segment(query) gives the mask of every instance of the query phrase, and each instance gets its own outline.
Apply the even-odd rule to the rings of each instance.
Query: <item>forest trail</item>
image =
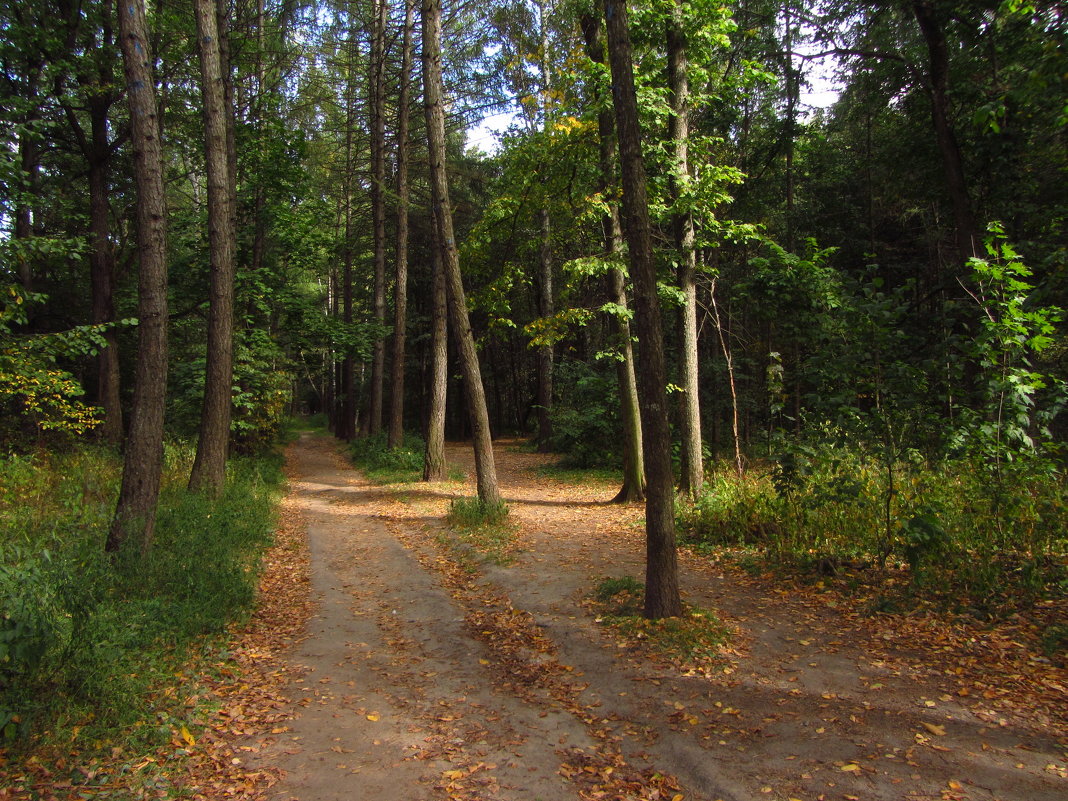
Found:
[[[1004,799],[1061,801],[1067,794],[1064,718],[1042,698],[1065,697],[1062,675],[1045,673],[1049,686],[1036,686],[1009,664],[1002,678],[977,669],[967,653],[923,647],[924,636],[885,619],[851,614],[831,593],[793,591],[682,553],[682,583],[687,603],[716,611],[737,630],[721,663],[710,669],[686,669],[624,642],[599,622],[586,600],[603,576],[643,575],[642,507],[607,505],[615,486],[567,484],[535,472],[551,457],[520,452],[513,443],[497,443],[500,484],[518,531],[508,560],[486,560],[442,527],[451,499],[473,495],[473,486],[459,483],[374,486],[347,465],[332,438],[306,432],[289,448],[290,503],[307,530],[314,609],[304,640],[276,658],[290,663],[289,705],[271,736],[247,738],[245,768],[262,774],[281,768],[285,776],[265,792],[272,801],[324,801],[380,797],[394,799],[708,799]],[[472,472],[469,447],[450,445],[447,460]]]

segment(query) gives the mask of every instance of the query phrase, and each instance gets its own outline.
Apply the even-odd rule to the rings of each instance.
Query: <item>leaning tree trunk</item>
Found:
[[[678,282],[684,301],[679,313],[679,360],[681,376],[680,410],[682,461],[679,489],[693,498],[698,495],[704,482],[698,362],[696,285],[696,255],[693,213],[680,209],[675,212],[673,221],[676,249],[678,253]],[[682,26],[682,0],[676,0],[669,23],[667,39],[669,84],[671,99],[670,135],[674,145],[675,164],[671,182],[672,197],[676,204],[682,203],[690,183],[688,156],[689,124],[689,96],[687,44]]]
[[[114,552],[133,539],[144,553],[151,546],[162,473],[164,408],[167,378],[167,297],[166,218],[162,154],[144,0],[125,0],[119,11],[119,29],[130,113],[133,166],[137,195],[138,257],[139,261],[138,353],[130,428],[127,438],[122,481],[116,511],[107,537],[106,550]]]
[[[651,618],[681,615],[683,610],[679,591],[674,519],[674,494],[665,384],[666,375],[661,320],[649,217],[646,178],[641,149],[641,133],[633,72],[632,53],[625,0],[605,0],[609,58],[613,83],[613,96],[622,178],[624,216],[635,299],[635,320],[639,341],[639,388],[647,478],[646,523],[646,549],[647,557],[644,614]]]
[[[210,302],[208,324],[205,390],[197,450],[189,481],[189,488],[218,495],[224,486],[231,420],[233,376],[233,317],[235,240],[231,169],[228,144],[228,117],[232,112],[227,106],[221,59],[215,0],[194,0],[201,70],[204,113],[210,260]]]
[[[621,416],[623,423],[623,483],[613,502],[623,503],[645,501],[645,480],[641,423],[634,364],[634,356],[630,326],[623,314],[617,313],[611,316],[613,336],[619,344],[622,357],[617,363],[617,382],[619,391]],[[598,112],[599,148],[599,191],[607,198],[613,189],[616,158],[616,150],[612,109],[606,106]],[[606,259],[613,260],[622,252],[622,236],[617,203],[612,199],[602,220]],[[585,14],[581,20],[587,53],[591,60],[599,64],[606,63],[601,20],[593,14]],[[609,297],[621,313],[627,309],[624,273],[613,266],[608,272]]]
[[[467,396],[472,433],[479,499],[487,506],[495,506],[501,503],[496,474],[486,400],[477,354],[468,314],[453,227],[445,165],[445,125],[441,62],[441,0],[422,0],[423,77],[430,174],[435,223],[438,228],[450,314],[459,348]]]
[[[398,205],[397,216],[393,346],[388,443],[389,448],[401,447],[403,438],[405,375],[409,211],[409,189],[408,174],[410,79],[414,15],[414,0],[406,0],[403,36],[398,115],[396,178]]]
[[[385,261],[385,61],[385,32],[388,0],[371,0],[374,17],[371,43],[369,92],[371,128],[371,155],[372,159],[371,196],[374,277],[373,294],[373,310],[374,318],[380,329],[384,327],[386,314]],[[382,429],[385,355],[385,340],[377,334],[373,345],[368,417],[368,434],[378,434]]]

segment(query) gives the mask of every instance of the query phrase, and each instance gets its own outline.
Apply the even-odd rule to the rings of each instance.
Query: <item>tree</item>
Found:
[[[618,308],[612,316],[613,330],[620,352],[616,367],[621,416],[623,423],[623,480],[621,488],[613,500],[620,503],[645,501],[645,479],[641,423],[630,325],[627,318],[627,298],[623,271],[613,264],[607,274],[609,300]],[[598,98],[598,168],[600,176],[598,189],[607,198],[612,195],[617,161],[612,107]],[[621,257],[622,233],[619,217],[618,202],[613,198],[607,202],[607,209],[602,218],[603,239],[606,259],[612,262]],[[581,23],[587,55],[593,63],[604,66],[606,60],[601,20],[597,15],[591,13],[582,15]]]
[[[690,170],[688,153],[690,120],[687,45],[683,22],[683,0],[676,0],[672,8],[667,30],[668,79],[671,107],[669,136],[674,145],[674,161],[671,184],[672,201],[675,205],[673,225],[676,249],[678,284],[683,296],[683,303],[679,312],[680,343],[679,352],[682,391],[680,415],[682,462],[680,490],[694,498],[700,493],[704,480],[698,364],[696,279],[697,258],[693,215],[685,206],[689,202]]]
[[[500,506],[501,500],[496,474],[485,394],[463,286],[449,200],[449,189],[446,173],[445,122],[441,62],[441,0],[421,0],[423,79],[434,222],[438,233],[450,314],[459,348],[467,393],[475,459],[479,500],[487,507]]]
[[[415,0],[405,0],[405,16],[404,20],[398,110],[396,170],[397,214],[393,344],[388,444],[391,449],[402,445],[404,417],[405,361],[409,235],[409,212],[410,196],[409,173],[409,140],[411,69]]]
[[[105,546],[114,553],[133,538],[143,552],[150,547],[154,530],[163,459],[163,429],[167,374],[167,272],[166,209],[163,176],[163,154],[160,140],[149,37],[143,0],[131,0],[119,10],[119,30],[131,124],[134,175],[137,189],[137,224],[139,273],[138,294],[138,352],[132,413],[126,446],[120,495]]]
[[[613,100],[621,170],[626,237],[635,298],[635,323],[638,335],[639,389],[647,481],[646,518],[646,572],[644,614],[651,618],[678,616],[683,612],[678,583],[674,517],[674,495],[665,386],[666,376],[656,271],[653,256],[645,172],[641,148],[642,139],[633,71],[633,56],[625,0],[604,0],[609,58],[613,84]]]
[[[385,122],[385,97],[386,25],[389,9],[388,0],[372,0],[372,21],[369,86],[371,153],[371,202],[373,245],[373,318],[380,328],[384,326],[386,310],[385,265],[385,173],[386,151]],[[373,349],[368,412],[366,419],[367,429],[370,434],[375,435],[382,429],[385,343],[381,336],[376,336]]]
[[[227,106],[215,0],[195,0],[198,49],[201,69],[207,177],[210,262],[210,298],[205,385],[199,440],[189,482],[190,488],[218,494],[224,485],[230,433],[233,377],[233,306],[235,263],[234,200],[228,142],[232,109]]]

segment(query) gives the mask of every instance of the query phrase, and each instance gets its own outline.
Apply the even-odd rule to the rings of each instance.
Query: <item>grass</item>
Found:
[[[544,477],[567,483],[578,484],[589,484],[593,483],[608,484],[621,484],[623,479],[622,471],[614,468],[597,467],[585,468],[569,466],[565,464],[554,463],[539,466],[535,468],[537,474]]]
[[[738,477],[727,465],[711,470],[704,494],[693,504],[679,507],[680,541],[700,552],[740,560],[756,572],[781,571],[820,579],[829,578],[864,591],[889,594],[884,605],[905,610],[918,603],[934,603],[950,611],[984,618],[1007,616],[1042,599],[1064,600],[1068,593],[1068,487],[1059,475],[1047,472],[1015,475],[1011,486],[996,499],[992,497],[989,471],[968,461],[897,465],[894,486],[889,489],[885,472],[856,454],[841,451],[816,457],[803,474],[788,481],[769,467]]]
[[[597,585],[592,595],[600,611],[599,621],[609,626],[620,636],[632,642],[646,645],[664,657],[687,665],[702,664],[719,661],[721,648],[729,638],[729,630],[713,612],[691,608],[683,616],[651,620],[642,616],[644,588],[641,582],[629,575],[617,577],[605,577]]]
[[[170,713],[163,688],[174,685],[176,672],[211,645],[213,637],[252,609],[260,554],[269,545],[275,524],[274,511],[282,481],[280,457],[232,459],[225,491],[216,501],[184,490],[194,451],[189,446],[171,443],[166,446],[164,480],[153,547],[147,556],[130,552],[109,560],[103,548],[121,474],[121,457],[110,449],[85,446],[65,454],[42,453],[0,459],[0,737],[12,746],[25,745],[46,730],[59,739],[81,730],[85,743],[154,735]],[[177,703],[175,714],[189,714]]]
[[[474,549],[485,559],[495,564],[506,564],[511,561],[514,550],[517,527],[508,517],[509,512],[507,506],[502,502],[492,505],[487,505],[479,498],[458,498],[451,503],[447,522],[461,543]]]
[[[425,445],[420,437],[406,433],[401,446],[392,449],[388,447],[386,433],[380,433],[375,435],[356,439],[350,445],[350,452],[354,465],[364,472],[369,481],[378,484],[414,483],[422,479]]]

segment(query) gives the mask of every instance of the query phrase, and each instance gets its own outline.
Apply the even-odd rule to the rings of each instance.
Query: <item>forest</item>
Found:
[[[986,622],[1063,607],[1068,586],[1068,498],[1064,460],[1068,283],[1068,20],[1062,3],[1018,0],[784,0],[483,0],[157,0],[0,0],[0,521],[0,733],[17,739],[41,710],[37,689],[63,683],[76,698],[135,691],[106,663],[223,627],[252,601],[256,557],[269,539],[282,478],[276,448],[295,416],[325,427],[362,458],[413,466],[428,483],[446,479],[445,442],[471,440],[480,515],[505,514],[491,441],[516,435],[575,469],[609,471],[617,503],[645,503],[644,615],[652,619],[685,614],[676,576],[676,549],[726,554],[748,568],[875,587],[877,612],[906,613],[920,605]],[[1037,633],[1047,659],[1065,659],[1068,623],[1047,613]]]

